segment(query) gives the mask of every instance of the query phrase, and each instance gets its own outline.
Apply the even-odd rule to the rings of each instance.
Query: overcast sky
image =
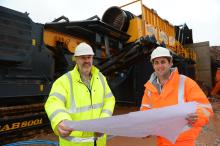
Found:
[[[157,11],[158,15],[162,18],[168,20],[171,24],[176,25],[180,25],[186,23],[193,31],[193,38],[195,43],[198,42],[209,41],[211,46],[220,46],[220,0],[142,0],[146,7],[152,8]],[[97,15],[101,18],[103,14],[109,7],[114,6],[120,6],[135,0],[0,0],[0,5],[9,8],[23,12],[28,12],[30,17],[34,22],[43,23],[50,22],[59,17],[63,15],[69,18],[70,21],[83,20],[91,17]],[[139,3],[132,5],[135,7],[126,7],[124,8],[136,14],[140,14]]]

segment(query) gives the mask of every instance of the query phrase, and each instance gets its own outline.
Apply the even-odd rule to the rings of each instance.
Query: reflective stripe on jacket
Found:
[[[52,129],[58,136],[58,132],[56,128],[59,123],[64,119],[77,121],[82,120],[96,119],[99,118],[108,117],[112,115],[115,103],[115,99],[107,83],[106,78],[102,74],[97,68],[93,66],[91,71],[92,75],[90,84],[91,86],[91,91],[85,86],[80,77],[77,66],[75,66],[73,70],[65,74],[56,80],[53,85],[49,96],[46,102],[45,107],[46,112],[51,122]],[[81,146],[85,145],[89,145],[89,143],[93,143],[94,139],[94,132],[73,131],[69,137],[64,138],[60,137],[60,145],[69,145],[67,144],[73,145],[76,143]]]
[[[160,94],[158,92],[157,88],[153,85],[153,81],[154,81],[156,77],[155,73],[152,74],[150,79],[145,85],[145,89],[142,101],[141,110],[148,110],[154,108],[158,108],[172,105],[181,104],[185,102],[190,102],[194,101],[197,102],[197,112],[199,116],[198,121],[194,124],[192,128],[186,126],[183,130],[183,131],[179,136],[177,139],[176,144],[174,145],[164,138],[163,137],[159,137],[157,138],[157,142],[158,146],[182,146],[180,145],[194,146],[194,142],[196,138],[197,138],[202,126],[203,126],[208,123],[209,119],[209,118],[213,112],[212,113],[212,108],[206,96],[200,88],[196,83],[196,82],[189,78],[183,75],[179,75],[177,68],[175,68],[172,72],[169,78],[169,79],[164,85]]]

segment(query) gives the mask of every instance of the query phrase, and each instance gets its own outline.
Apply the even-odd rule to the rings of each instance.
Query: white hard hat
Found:
[[[77,46],[76,47],[74,55],[75,56],[90,55],[94,55],[94,54],[93,50],[91,46],[84,42],[81,43]]]
[[[157,47],[156,50],[155,48],[151,54],[151,60],[150,58],[151,61],[156,58],[159,57],[168,57],[172,58],[172,57],[169,50],[163,47],[159,47],[161,46]]]

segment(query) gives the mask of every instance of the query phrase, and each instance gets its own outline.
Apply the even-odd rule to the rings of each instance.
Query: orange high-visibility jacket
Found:
[[[220,81],[220,68],[218,68],[216,72],[216,78],[215,76],[216,80],[216,81]]]
[[[212,96],[219,95],[220,89],[220,80],[218,81],[217,81],[211,92],[211,94]]]
[[[220,68],[218,68],[216,72],[216,78],[215,76],[216,81],[215,85],[212,89],[211,94],[213,96],[218,95],[220,91]]]
[[[206,96],[197,84],[196,82],[189,78],[183,75],[179,75],[177,68],[173,68],[175,69],[171,69],[172,71],[168,81],[164,84],[162,89],[159,94],[157,87],[153,84],[157,79],[155,73],[152,74],[150,80],[144,85],[145,89],[142,101],[141,110],[146,110],[168,106],[179,104],[181,104],[185,102],[190,102],[194,101],[197,102],[197,110],[198,116],[199,114],[198,120],[191,128],[189,127],[184,128],[183,132],[181,133],[177,139],[176,143],[174,145],[166,139],[162,137],[157,136],[157,145],[160,146],[195,146],[194,142],[195,140],[198,136],[201,129],[201,126],[203,126],[207,124],[209,120],[209,118],[213,113],[211,105],[208,100]]]

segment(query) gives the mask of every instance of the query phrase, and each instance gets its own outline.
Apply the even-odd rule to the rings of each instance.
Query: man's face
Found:
[[[157,76],[159,77],[163,77],[169,75],[170,71],[170,67],[171,68],[173,64],[171,60],[169,62],[168,58],[164,57],[159,57],[154,59],[152,65],[153,63],[153,67]]]
[[[79,56],[75,57],[76,65],[77,63],[80,73],[81,73],[85,75],[89,75],[90,74],[93,62],[93,56],[91,55],[82,55],[84,56]]]

